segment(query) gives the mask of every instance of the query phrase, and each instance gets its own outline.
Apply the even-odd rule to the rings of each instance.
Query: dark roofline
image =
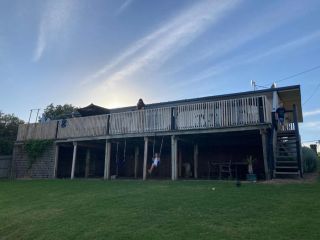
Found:
[[[236,93],[217,95],[203,97],[187,99],[171,101],[163,102],[156,103],[146,104],[146,109],[150,108],[163,107],[169,106],[180,105],[185,103],[196,102],[201,102],[208,101],[217,100],[242,96],[246,95],[259,94],[270,93],[276,91],[283,91],[292,90],[296,89],[300,91],[300,85],[294,85],[290,86],[275,88],[271,88],[253,91],[240,92]],[[126,107],[110,109],[111,112],[119,112],[136,110],[136,106],[129,106],[127,107]]]
[[[111,111],[109,109],[96,105],[95,105],[91,103],[91,104],[87,106],[82,108],[78,108],[77,111],[81,116],[89,116],[96,115],[107,114]]]

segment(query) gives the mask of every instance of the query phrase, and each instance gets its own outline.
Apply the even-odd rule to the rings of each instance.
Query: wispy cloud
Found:
[[[184,82],[178,84],[184,86],[215,76],[224,72],[232,68],[240,65],[252,63],[269,56],[275,55],[289,50],[298,48],[299,47],[304,46],[309,43],[320,39],[320,31],[315,31],[306,36],[296,39],[290,41],[273,47],[268,49],[263,49],[259,52],[255,51],[234,57],[224,61],[222,61],[216,64],[215,65],[204,70],[191,79]]]
[[[320,113],[320,109],[314,109],[316,110],[308,111],[304,112],[303,114],[306,118],[306,116],[310,116],[319,115]]]
[[[127,8],[132,4],[133,0],[125,0],[121,5],[117,11],[116,10],[116,15],[119,15],[120,14]]]
[[[180,13],[178,16],[163,24],[159,29],[143,38],[134,44],[116,58],[111,60],[111,63],[107,65],[92,75],[88,81],[108,75],[110,76],[105,79],[105,82],[112,82],[132,76],[139,71],[148,67],[157,67],[179,50],[188,45],[209,27],[215,24],[237,6],[240,1],[238,0],[215,1],[206,1],[198,2]]]
[[[230,29],[226,28],[223,33],[218,35],[219,36],[214,35],[215,39],[211,39],[214,44],[210,44],[207,48],[203,47],[203,50],[179,66],[172,70],[169,74],[176,73],[183,71],[189,67],[196,65],[194,64],[202,63],[208,60],[217,60],[235,51],[239,48],[256,40],[262,37],[276,29],[301,16],[306,14],[311,9],[307,7],[301,7],[301,4],[294,4],[290,1],[283,1],[275,6],[271,4],[272,7],[267,8],[262,12],[254,13],[250,15],[250,21],[246,20],[245,22],[239,21],[234,23]],[[287,10],[290,5],[290,11]]]
[[[309,128],[310,130],[310,128],[314,130],[320,130],[320,121],[309,121],[311,122],[306,122],[302,123],[302,126],[305,128]]]
[[[69,1],[61,0],[57,0],[55,1],[50,1],[46,2],[41,19],[39,25],[36,48],[35,48],[33,57],[33,61],[39,61],[43,55],[50,42],[57,38],[65,28],[67,23],[70,18],[70,13],[72,12],[72,8],[74,3],[70,0]]]

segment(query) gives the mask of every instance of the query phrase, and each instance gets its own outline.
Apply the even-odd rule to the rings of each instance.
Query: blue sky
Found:
[[[285,0],[281,1],[227,0],[222,1],[166,0],[157,1],[145,0],[72,0],[28,1],[2,0],[0,4],[0,78],[1,84],[0,109],[6,113],[13,113],[27,121],[30,108],[43,108],[50,103],[59,104],[70,103],[76,106],[84,106],[93,103],[107,107],[134,105],[141,96],[148,103],[251,90],[250,80],[255,80],[260,85],[269,85],[274,81],[320,65],[320,1],[301,1]],[[301,84],[303,103],[314,93],[313,97],[303,106],[304,122],[301,127],[303,141],[320,139],[320,89],[315,91],[320,82],[320,69],[280,82],[278,86]]]

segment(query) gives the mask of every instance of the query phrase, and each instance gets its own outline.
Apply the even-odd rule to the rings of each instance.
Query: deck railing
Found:
[[[94,116],[67,119],[40,124],[28,124],[19,126],[17,141],[21,141],[29,139],[59,139],[102,136],[121,134],[134,134],[177,130],[175,131],[210,128],[217,128],[252,125],[263,123],[271,123],[271,105],[265,96],[256,96],[252,97],[223,100],[161,108],[138,110],[133,111]]]
[[[109,133],[112,134],[138,133],[148,132],[169,131],[171,128],[171,108],[159,108],[155,109],[139,110],[135,111],[120,113],[110,114],[110,128]]]
[[[181,130],[187,129],[210,128],[227,127],[247,125],[261,123],[266,123],[271,121],[271,106],[264,95],[259,97],[250,97],[244,98],[223,100],[203,103],[190,104],[177,107],[175,124],[176,122],[176,129]]]
[[[57,136],[58,139],[70,138],[85,137],[91,137],[107,135],[108,121],[108,115],[98,115],[96,116],[73,118],[62,120],[59,121],[59,124]]]
[[[36,123],[19,125],[17,139],[17,141],[20,141],[32,139],[55,139],[56,137],[57,126],[57,122],[58,121],[54,120],[49,122],[43,123]]]

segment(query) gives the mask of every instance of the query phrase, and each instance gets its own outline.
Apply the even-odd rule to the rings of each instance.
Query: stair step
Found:
[[[289,163],[293,163],[297,164],[299,162],[297,160],[293,160],[291,161],[276,161],[276,163],[285,164]]]
[[[275,171],[275,174],[288,175],[300,175],[299,171],[295,172],[281,172]]]
[[[279,141],[278,142],[288,143],[291,142],[296,142],[296,138],[289,138],[291,139],[285,138],[287,139],[278,139]]]
[[[298,166],[276,166],[276,169],[298,169]]]
[[[292,148],[290,149],[285,150],[287,149],[277,149],[277,152],[282,153],[295,153],[298,151],[296,149]]]
[[[296,131],[291,129],[285,130],[283,130],[279,129],[278,133],[287,133],[294,132]]]
[[[286,149],[288,150],[281,149],[277,149],[277,152],[280,153],[296,153],[296,149],[295,149],[291,148],[293,149]]]
[[[284,148],[286,147],[281,147],[279,148],[278,146],[277,150],[279,151],[280,150],[285,151],[289,151],[296,150],[296,146],[293,146],[289,148],[288,147]]]
[[[282,145],[289,144],[296,144],[297,141],[295,139],[294,141],[290,140],[291,141],[288,140],[286,141],[277,141],[277,144],[281,145],[282,143]]]
[[[283,144],[281,143],[279,144],[278,142],[277,147],[279,149],[291,149],[296,147],[296,144],[289,144],[291,145],[287,144]]]
[[[278,139],[296,139],[296,136],[291,135],[287,136],[281,135],[283,136],[277,136]]]
[[[296,132],[294,130],[293,132],[281,133],[279,134],[278,132],[277,136],[296,136]]]
[[[291,154],[287,153],[281,153],[277,152],[276,155],[276,156],[283,157],[295,157],[293,158],[297,157],[297,156],[296,152],[290,153]]]
[[[292,155],[294,154],[290,155],[286,155],[276,154],[276,158],[295,158],[298,156],[296,155]]]
[[[283,143],[292,141],[296,142],[296,138],[278,138],[277,141],[279,142],[283,142]]]
[[[286,159],[291,158],[292,159],[296,159],[296,156],[276,156],[276,159]]]

